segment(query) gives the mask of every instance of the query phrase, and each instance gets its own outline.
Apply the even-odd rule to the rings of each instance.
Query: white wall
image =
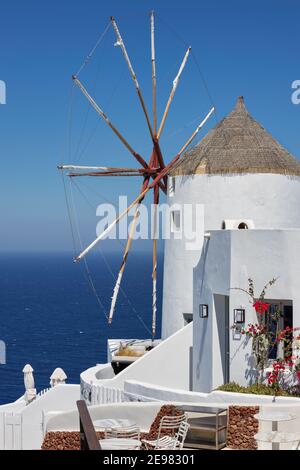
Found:
[[[176,177],[176,188],[175,195],[179,201],[205,204],[205,231],[222,229],[222,221],[226,219],[253,219],[256,228],[263,229],[300,228],[300,213],[299,209],[300,191],[300,177],[275,174],[246,174],[224,175],[204,175],[180,176]]]
[[[229,314],[229,325],[233,325],[233,309],[243,307],[246,312],[246,325],[250,322],[256,321],[256,314],[246,294],[232,288],[240,287],[247,289],[249,276],[253,279],[259,295],[265,283],[275,277],[279,277],[277,281],[267,293],[266,298],[288,300],[293,300],[294,326],[300,325],[300,292],[299,288],[300,272],[300,230],[254,230],[232,231],[216,231],[211,233],[211,238],[208,243],[206,259],[204,270],[201,261],[195,271],[194,282],[194,375],[193,382],[195,391],[208,392],[222,383],[222,375],[220,367],[211,367],[214,358],[218,350],[218,335],[216,330],[215,311],[213,294],[230,295]],[[235,381],[243,385],[254,381],[255,373],[251,348],[251,341],[247,342],[244,336],[237,336],[231,329],[229,338],[230,360],[230,380]],[[209,304],[210,314],[208,320],[200,319],[196,313],[200,302]]]
[[[150,381],[154,384],[164,386],[189,390],[191,382],[190,357],[190,348],[192,347],[193,327],[192,323],[181,330],[177,332],[166,340],[162,342],[153,349],[138,359],[128,367],[112,379],[103,379],[97,380],[99,370],[103,369],[101,365],[88,369],[81,374],[81,383],[90,386],[91,382],[95,385],[102,385],[122,389],[126,380],[135,379],[143,381]]]
[[[199,264],[194,270],[194,320],[193,349],[193,391],[209,392],[214,388],[224,382],[223,381],[222,361],[220,361],[220,356],[218,340],[219,335],[216,317],[214,299],[214,294],[225,295],[229,295],[230,279],[230,231],[223,231],[221,232],[214,232],[210,239],[205,242]],[[199,304],[208,304],[208,318],[199,318]]]
[[[58,385],[51,389],[45,394],[39,397],[34,401],[22,410],[22,449],[26,450],[35,449],[39,449],[43,440],[43,414],[49,411],[54,410],[58,411],[63,410],[65,411],[74,408],[76,405],[76,401],[80,399],[80,385],[62,384],[63,385]]]
[[[165,387],[159,387],[148,383],[135,381],[131,381],[125,382],[124,389],[125,391],[134,395],[167,402],[190,403],[200,404],[211,406],[214,404],[220,406],[223,404],[274,404],[272,395],[262,395],[235,393],[219,391],[217,390],[210,393],[192,392],[184,390],[176,390]],[[275,404],[288,404],[291,406],[297,403],[300,408],[300,398],[286,397],[276,397]]]
[[[164,271],[163,286],[163,305],[162,328],[162,338],[165,339],[183,327],[185,324],[183,316],[184,313],[193,314],[193,269],[198,263],[200,256],[203,242],[204,230],[204,209],[202,205],[199,209],[200,215],[197,219],[197,223],[198,227],[197,232],[200,241],[194,250],[187,249],[188,240],[183,237],[180,239],[175,238],[175,235],[171,233],[171,239],[165,241]],[[183,196],[181,192],[177,195],[168,199],[169,206],[181,201]],[[184,203],[186,204],[190,202],[187,194],[184,193]],[[170,225],[170,220],[166,217],[165,223]],[[184,230],[184,219],[181,225]],[[196,230],[196,220],[194,229]]]
[[[268,231],[262,230],[260,231],[247,231],[247,233],[233,232],[231,236],[231,248],[232,252],[231,265],[231,287],[247,287],[247,278],[252,277],[258,293],[260,293],[264,285],[273,278],[279,277],[276,283],[267,291],[266,299],[293,300],[293,326],[300,326],[300,292],[299,288],[300,278],[300,230],[282,230]],[[249,382],[253,375],[251,369],[250,345],[244,349],[242,340],[235,341],[231,340],[231,379],[242,383]],[[254,310],[248,301],[247,296],[238,291],[232,291],[230,302],[230,316],[233,324],[233,309],[242,306],[246,311],[246,325],[250,322],[257,320]],[[246,378],[241,365],[241,361],[249,363]]]
[[[300,177],[295,177],[276,174],[210,175],[201,175],[176,176],[175,195],[168,198],[168,204],[203,204],[205,214],[201,216],[200,227],[201,232],[221,229],[223,221],[227,219],[252,219],[256,229],[263,229],[300,228],[300,213],[299,209],[300,193]],[[183,313],[193,313],[193,270],[200,260],[202,246],[189,253],[185,248],[185,241],[170,239],[165,242],[162,336],[165,339],[183,326]]]
[[[103,419],[124,419],[133,420],[140,428],[142,432],[147,432],[155,418],[163,403],[159,402],[160,403],[125,403],[90,406],[89,411],[92,421]],[[56,431],[79,431],[79,415],[77,409],[74,409],[67,412],[58,413],[54,412],[46,414],[45,419],[46,421],[45,432]]]

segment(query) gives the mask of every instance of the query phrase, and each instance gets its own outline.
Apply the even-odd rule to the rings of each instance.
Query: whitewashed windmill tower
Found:
[[[228,116],[206,135],[204,139],[185,154],[182,159],[170,172],[169,192],[168,203],[176,208],[171,215],[171,239],[165,241],[163,316],[162,335],[167,337],[182,327],[193,316],[193,291],[196,285],[201,283],[204,279],[194,279],[194,269],[198,264],[207,232],[224,229],[300,229],[300,163],[286,150],[248,113],[241,96],[234,109]],[[187,250],[185,239],[176,239],[176,233],[184,229],[184,219],[177,213],[176,203],[180,208],[185,204],[202,205],[202,211],[194,212],[193,224],[197,221],[198,230],[203,235],[200,243],[194,250]]]

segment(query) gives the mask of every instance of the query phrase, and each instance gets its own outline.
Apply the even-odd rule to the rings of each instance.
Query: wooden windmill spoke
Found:
[[[206,116],[196,129],[192,135],[180,150],[178,154],[178,155],[182,155],[184,152],[194,139],[201,129],[203,127],[210,117],[215,110],[215,108],[213,107]]]
[[[123,177],[131,176],[138,176],[145,177],[145,175],[156,175],[158,169],[148,169],[150,170],[142,169],[117,169],[111,168],[106,171],[74,172],[68,173],[68,175],[66,176],[73,177],[94,177],[117,176]]]
[[[156,141],[154,145],[154,149],[157,157],[157,162],[160,166],[161,169],[165,168],[165,165],[161,150],[159,144],[159,143],[156,138]],[[164,177],[163,180],[166,187],[167,189],[167,177]]]
[[[175,77],[170,95],[164,112],[157,136],[158,140],[160,138],[166,121],[171,104],[173,99],[180,80],[180,78],[184,69],[190,53],[191,49],[191,47],[189,47],[185,55],[178,72],[176,77]]]
[[[126,265],[127,258],[132,244],[133,238],[135,231],[137,222],[139,215],[139,209],[141,202],[141,200],[137,206],[134,214],[129,235],[125,249],[121,266],[117,279],[114,289],[111,304],[108,320],[108,323],[111,324],[112,322],[114,312],[119,291],[123,275]]]
[[[130,230],[129,235],[125,249],[121,266],[116,283],[114,288],[111,305],[108,320],[109,324],[112,322],[113,316],[120,287],[128,256],[130,250],[132,245],[133,237],[135,232],[136,226],[138,219],[140,213],[139,212],[140,205],[143,199],[141,199],[137,205],[132,221]],[[142,193],[146,189],[149,183],[149,176],[144,181],[141,191]]]
[[[153,232],[153,260],[152,283],[152,340],[154,340],[156,332],[156,327],[157,305],[157,211],[159,200],[159,193],[157,185],[154,190],[154,209]]]
[[[139,169],[128,168],[124,167],[117,167],[97,166],[88,166],[68,165],[62,165],[57,168],[61,170],[80,171],[87,171],[85,170],[92,171],[105,171],[124,172],[145,172],[145,170],[139,168]],[[149,169],[148,171],[153,171]]]
[[[130,210],[143,199],[148,192],[160,183],[161,179],[165,177],[172,168],[177,161],[180,157],[180,155],[176,155],[172,160],[160,173],[148,187],[140,193],[138,197],[113,221],[94,241],[75,258],[75,261],[78,262],[90,252],[94,247],[96,245],[114,228],[125,215],[127,215]]]
[[[152,99],[153,121],[154,121],[153,126],[154,136],[156,136],[157,132],[157,117],[156,96],[156,71],[155,50],[155,30],[154,17],[154,13],[152,10],[150,19],[151,27],[151,53],[152,75]]]
[[[107,177],[111,176],[118,177],[139,177],[143,176],[143,174],[138,172],[135,173],[131,172],[126,173],[124,172],[118,172],[120,173],[112,172],[96,172],[92,173],[70,173],[66,176],[72,177],[70,178],[79,177]]]
[[[129,151],[137,160],[144,168],[149,168],[146,162],[131,146],[115,126],[114,126],[106,115],[87,91],[81,82],[73,75],[73,82],[77,85],[84,95],[88,100],[96,111],[118,137],[125,146]]]
[[[85,249],[75,258],[76,263],[77,262],[79,261],[89,253],[92,249],[93,248],[112,230],[114,226],[116,226],[123,217],[128,214],[129,211],[144,198],[146,194],[149,190],[149,187],[141,193],[109,226]]]
[[[142,108],[144,112],[149,130],[152,140],[154,139],[153,131],[152,128],[148,112],[141,91],[137,78],[129,57],[124,43],[122,38],[115,20],[112,16],[111,20],[117,39],[117,43],[114,45],[120,46],[124,56],[126,62],[128,67],[136,89]]]

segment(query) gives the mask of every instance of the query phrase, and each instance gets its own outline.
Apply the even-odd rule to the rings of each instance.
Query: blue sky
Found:
[[[158,109],[161,114],[177,69],[187,45],[191,44],[201,72],[193,59],[189,61],[173,104],[162,141],[165,158],[168,162],[209,109],[212,97],[220,119],[230,111],[239,95],[244,95],[249,111],[285,146],[299,159],[300,155],[299,129],[300,107],[291,103],[291,83],[299,78],[300,6],[298,1],[257,0],[245,1],[148,0],[72,1],[2,0],[0,8],[0,78],[7,84],[7,104],[0,107],[1,198],[0,203],[1,218],[0,245],[2,251],[52,251],[72,248],[61,179],[56,169],[58,163],[76,161],[87,164],[136,166],[134,160],[92,111],[87,111],[87,106],[79,91],[75,90],[72,103],[72,127],[69,131],[71,78],[105,27],[112,14],[117,19],[147,102],[151,108],[151,69],[149,55],[149,10],[157,11],[157,27]],[[113,48],[114,34],[109,31],[90,64],[83,71],[80,78],[107,113],[137,150],[147,158],[151,150],[147,129],[119,48]],[[133,179],[86,181],[83,193],[88,194],[93,208],[104,198],[115,203],[119,194],[128,194],[130,201],[139,191],[139,182]],[[96,221],[95,211],[86,205],[78,192],[78,208],[84,243],[94,238]],[[202,80],[203,74],[210,96]]]

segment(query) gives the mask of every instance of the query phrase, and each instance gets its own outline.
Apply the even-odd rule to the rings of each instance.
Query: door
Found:
[[[229,372],[230,361],[229,348],[229,334],[230,330],[229,319],[229,296],[214,294],[214,301],[216,317],[216,331],[213,338],[214,344],[214,366],[215,384],[218,386],[229,382],[230,375]]]
[[[225,296],[225,362],[224,379],[224,383],[228,383],[230,380],[230,353],[229,340],[230,336],[229,334],[230,330],[229,317],[229,296]]]

